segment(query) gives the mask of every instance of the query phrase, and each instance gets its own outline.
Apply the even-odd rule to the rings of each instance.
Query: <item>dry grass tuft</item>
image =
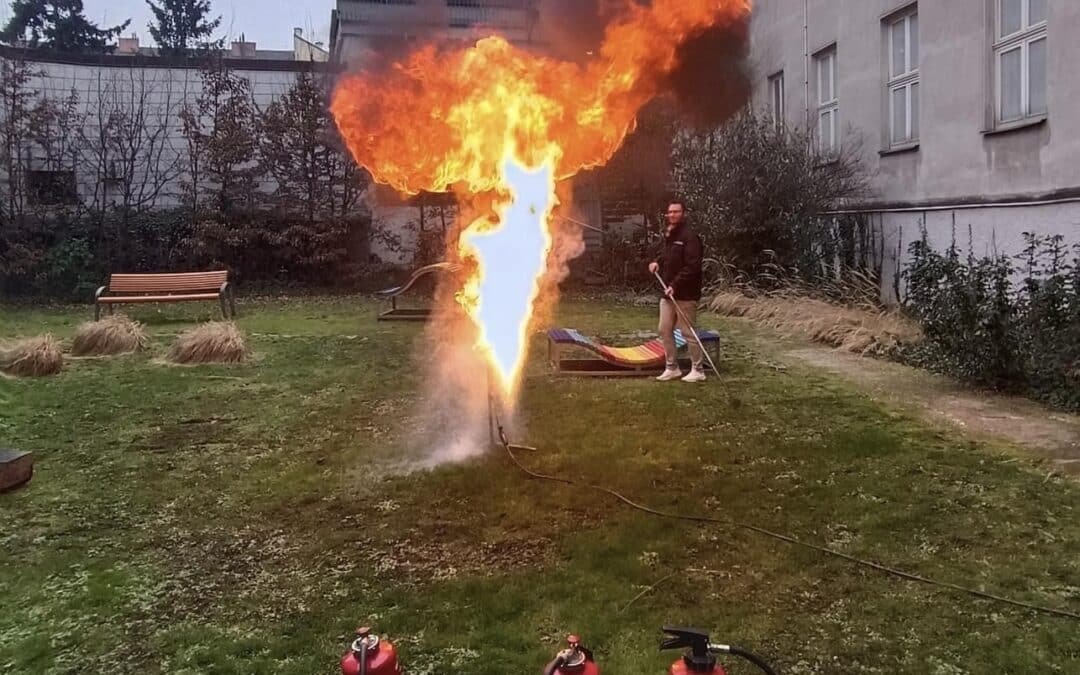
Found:
[[[0,372],[7,375],[21,377],[36,377],[52,375],[60,372],[63,366],[63,352],[60,344],[51,334],[37,337],[27,338],[0,345]]]
[[[246,360],[248,352],[244,335],[233,322],[208,322],[186,331],[181,334],[173,345],[167,357],[170,362],[188,365],[210,363],[237,363]]]
[[[741,317],[745,316],[753,309],[755,300],[739,292],[719,292],[710,302],[710,308],[718,313],[729,316]]]
[[[95,356],[124,354],[139,351],[146,348],[148,339],[142,325],[119,313],[97,321],[83,323],[77,330],[72,343],[72,356]]]
[[[717,293],[709,302],[709,307],[721,314],[746,318],[790,336],[802,336],[849,352],[864,354],[887,351],[899,344],[919,341],[922,336],[918,325],[895,311],[842,306],[817,299],[784,294],[750,297],[741,292],[728,290]]]

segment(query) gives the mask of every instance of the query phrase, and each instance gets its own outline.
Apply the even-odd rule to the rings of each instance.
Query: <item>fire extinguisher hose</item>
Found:
[[[709,516],[665,512],[637,503],[616,491],[599,485],[582,483],[566,478],[539,473],[526,467],[515,454],[493,402],[489,400],[497,430],[499,441],[514,464],[525,474],[536,479],[594,490],[608,495],[630,507],[642,512],[667,519],[723,526],[727,528],[741,529],[840,559],[894,577],[952,591],[963,594],[1041,613],[1080,621],[1080,614],[1064,609],[1044,606],[1004,597],[967,587],[907,572],[875,562],[863,559],[832,549],[803,541],[795,537],[776,532],[751,524]]]
[[[747,661],[755,665],[767,675],[776,675],[775,671],[760,657],[754,653],[733,645],[727,647],[727,652],[733,655],[738,656]]]

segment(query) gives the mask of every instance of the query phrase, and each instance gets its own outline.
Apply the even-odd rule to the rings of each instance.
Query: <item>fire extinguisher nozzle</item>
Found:
[[[561,655],[545,667],[543,675],[555,675],[558,670],[565,664],[565,660]]]

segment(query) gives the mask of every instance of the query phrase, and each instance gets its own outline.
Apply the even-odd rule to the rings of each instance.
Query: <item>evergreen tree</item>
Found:
[[[146,0],[155,17],[155,22],[148,25],[151,34],[163,55],[176,56],[185,56],[200,46],[212,46],[220,44],[220,40],[215,42],[208,41],[210,36],[221,24],[221,16],[209,20],[210,0]]]
[[[210,64],[202,73],[202,91],[180,113],[184,137],[189,145],[188,198],[193,212],[198,213],[205,194],[209,199],[207,205],[225,218],[251,208],[254,201],[259,175],[258,157],[259,143],[257,133],[258,121],[249,80],[232,72],[222,62]]]
[[[12,17],[0,33],[0,40],[10,44],[25,40],[32,46],[71,52],[109,52],[114,48],[110,44],[130,24],[130,20],[110,28],[101,28],[88,20],[84,14],[83,0],[14,0],[12,4]]]
[[[334,121],[329,112],[331,81],[306,72],[300,72],[293,85],[283,96],[271,103],[261,115],[260,154],[264,169],[275,181],[274,204],[283,211],[300,216],[309,224],[322,220],[340,219],[353,211],[365,185],[364,177],[340,141]]]

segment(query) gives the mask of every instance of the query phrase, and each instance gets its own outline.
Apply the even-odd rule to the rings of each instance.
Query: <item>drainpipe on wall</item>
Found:
[[[810,102],[809,72],[810,68],[809,40],[808,31],[808,6],[809,0],[804,0],[804,88],[805,118],[806,130],[809,138],[809,132],[811,131]]]

